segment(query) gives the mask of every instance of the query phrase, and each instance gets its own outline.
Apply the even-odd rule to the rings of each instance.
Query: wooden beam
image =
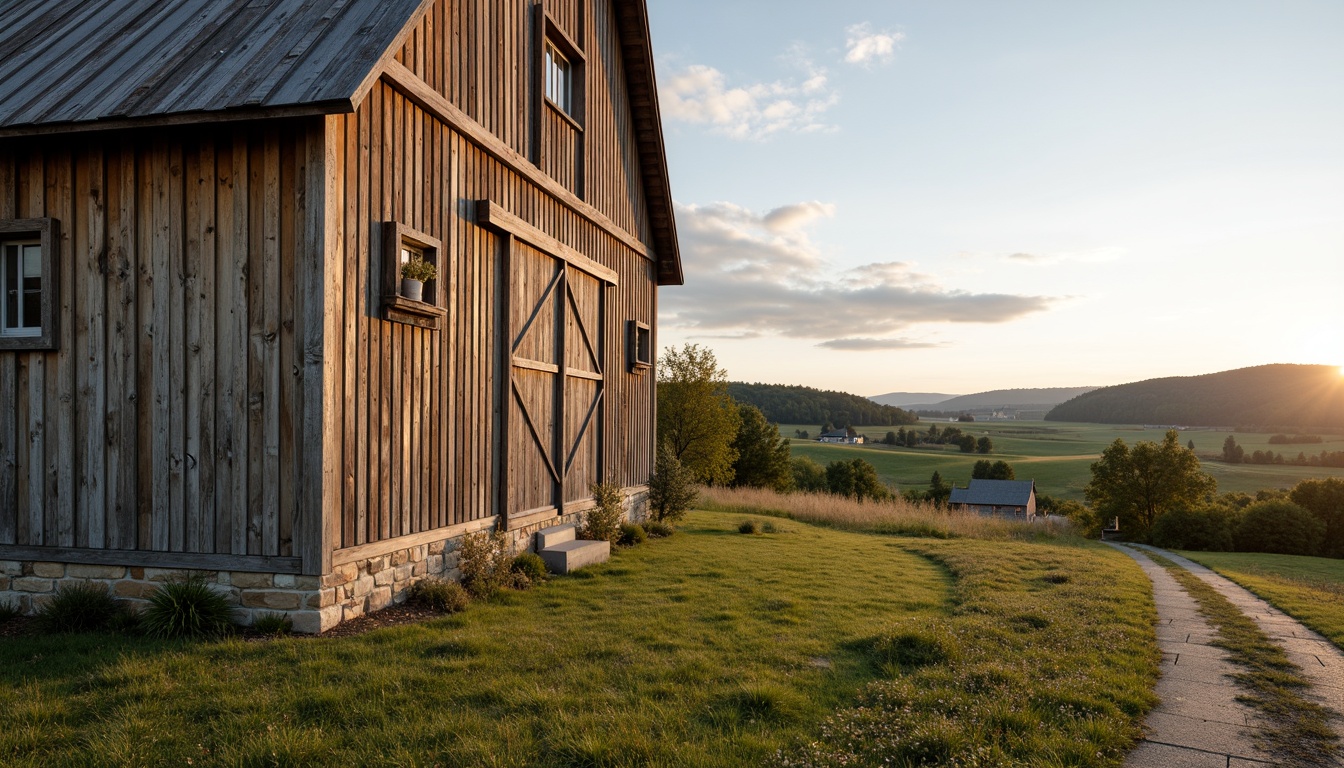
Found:
[[[33,561],[200,570],[264,572],[298,574],[302,572],[301,558],[295,557],[276,557],[134,550],[95,549],[59,547],[0,545],[0,559]]]
[[[393,88],[452,129],[462,134],[485,152],[544,191],[560,203],[584,218],[643,257],[652,260],[653,252],[647,245],[612,221],[604,214],[578,197],[457,107],[423,81],[404,65],[392,60],[385,65],[382,77]]]
[[[577,269],[611,285],[618,285],[618,275],[615,271],[601,265],[579,252],[505,210],[497,203],[490,200],[480,200],[475,202],[476,224],[501,232],[506,232]]]

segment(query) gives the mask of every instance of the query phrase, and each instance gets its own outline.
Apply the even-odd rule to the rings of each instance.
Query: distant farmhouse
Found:
[[[1034,481],[972,479],[968,488],[953,488],[949,501],[952,507],[975,512],[984,515],[1034,520],[1036,516],[1036,495]]]
[[[860,434],[850,435],[848,431],[844,429],[840,429],[824,433],[817,438],[817,442],[828,443],[859,444],[863,444],[865,440],[864,436]]]
[[[657,288],[682,282],[645,0],[9,0],[0,31],[0,572],[41,578],[0,578],[0,601],[33,611],[65,580],[96,579],[126,599],[140,599],[163,578],[201,574],[236,601],[243,622],[263,611],[285,611],[299,631],[316,632],[402,599],[413,580],[456,574],[457,540],[475,531],[498,530],[525,549],[538,529],[577,521],[593,503],[590,484],[601,479],[623,485],[636,515],[644,503],[653,460]]]

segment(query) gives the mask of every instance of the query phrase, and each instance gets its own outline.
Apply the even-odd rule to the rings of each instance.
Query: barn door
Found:
[[[500,498],[511,527],[527,517],[563,512],[564,504],[590,497],[589,484],[601,478],[601,462],[604,388],[603,352],[605,297],[602,282],[567,263],[511,237],[505,262],[508,275],[508,359],[506,433],[507,446],[502,452],[506,472]]]

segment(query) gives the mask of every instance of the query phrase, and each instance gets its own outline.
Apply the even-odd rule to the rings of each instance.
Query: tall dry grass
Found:
[[[1084,540],[1067,520],[1040,517],[1035,523],[989,517],[970,512],[948,510],[929,503],[908,501],[900,498],[884,501],[861,501],[825,493],[797,493],[783,494],[769,489],[708,487],[701,489],[698,506],[711,511],[777,516],[842,529],[896,535],[938,538],[970,538],[992,540],[1047,540],[1063,543],[1080,543]]]

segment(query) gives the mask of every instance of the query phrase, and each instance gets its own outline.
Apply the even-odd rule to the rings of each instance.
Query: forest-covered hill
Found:
[[[1166,424],[1196,426],[1321,428],[1344,427],[1344,378],[1334,366],[1275,364],[1197,376],[1161,378],[1098,389],[1058,405],[1047,414],[1046,420],[1116,424]]]
[[[913,404],[908,407],[912,410],[966,411],[978,409],[1020,408],[1028,406],[1043,406],[1042,410],[1064,402],[1095,389],[1097,387],[1056,387],[1052,388],[1031,388],[996,390],[958,396],[941,402],[925,404]]]
[[[876,403],[866,398],[842,392],[817,390],[809,387],[737,382],[731,382],[728,387],[729,393],[736,401],[753,405],[760,409],[770,421],[783,424],[831,424],[837,427],[852,426],[895,426],[915,423],[918,419],[914,414],[899,408]]]

